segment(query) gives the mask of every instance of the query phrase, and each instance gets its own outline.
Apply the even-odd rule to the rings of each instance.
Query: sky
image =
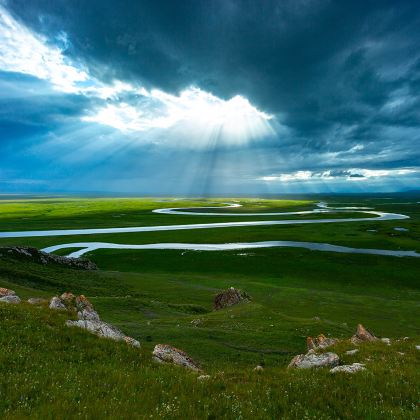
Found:
[[[0,0],[0,193],[96,193],[166,195],[271,194],[291,193],[388,192],[420,189],[420,5],[419,1],[235,0],[70,0]]]

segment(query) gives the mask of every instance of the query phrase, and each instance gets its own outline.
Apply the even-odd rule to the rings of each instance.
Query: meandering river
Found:
[[[325,213],[341,213],[346,212],[371,214],[377,217],[305,219],[301,220],[294,219],[249,221],[193,224],[112,228],[98,228],[76,229],[34,231],[0,232],[0,238],[12,238],[81,235],[146,232],[184,230],[221,228],[248,226],[258,226],[304,224],[333,223],[344,223],[370,221],[402,220],[410,217],[402,214],[380,212],[364,207],[346,207],[334,208],[328,207],[326,203],[320,202],[314,210],[294,212],[248,213],[205,212],[199,211],[195,208],[169,208],[152,210],[155,213],[172,215],[217,216],[272,216],[303,215]],[[420,253],[413,251],[391,250],[354,248],[323,243],[288,241],[270,241],[212,244],[175,243],[133,244],[119,244],[103,242],[81,242],[60,244],[47,247],[42,251],[51,252],[68,248],[82,248],[69,254],[68,257],[80,257],[86,253],[99,249],[136,249],[143,250],[147,249],[166,250],[220,251],[275,247],[296,247],[319,251],[324,251],[345,253],[371,254],[402,257],[420,257]],[[240,207],[240,205],[227,203],[226,208],[233,208]],[[220,207],[207,207],[204,209],[220,209]]]

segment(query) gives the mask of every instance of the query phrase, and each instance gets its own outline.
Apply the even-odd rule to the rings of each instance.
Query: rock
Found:
[[[106,323],[102,321],[82,320],[73,321],[69,319],[66,323],[67,326],[72,327],[77,327],[88,330],[90,332],[100,337],[108,338],[117,341],[125,341],[126,343],[135,347],[140,347],[140,343],[136,340],[123,334],[120,330],[112,325]]]
[[[359,352],[359,349],[352,349],[354,350],[349,350],[344,353],[347,355],[354,355]]]
[[[418,350],[420,350],[420,345],[416,345],[415,348]]]
[[[67,307],[64,305],[59,297],[56,296],[52,298],[49,305],[49,308],[55,310],[67,310]]]
[[[76,296],[70,292],[64,292],[60,297],[61,302],[68,308],[71,309],[71,307],[74,307],[75,303],[74,304]]]
[[[359,371],[365,370],[364,364],[358,363],[354,363],[350,365],[345,365],[337,366],[331,369],[330,372],[333,373],[343,372],[344,373],[355,373]]]
[[[40,305],[48,302],[48,300],[43,298],[30,298],[26,301],[30,304],[35,305]]]
[[[16,295],[7,295],[0,298],[0,302],[8,303],[17,304],[21,302],[20,298]]]
[[[359,344],[363,342],[368,342],[375,341],[378,339],[373,334],[366,329],[364,328],[362,324],[358,324],[356,334],[351,337],[351,342],[354,344]]]
[[[289,368],[294,368],[303,369],[325,367],[333,367],[339,364],[339,358],[337,354],[330,352],[318,354],[312,351],[305,354],[298,355],[293,358],[288,367]]]
[[[14,291],[10,289],[4,288],[0,288],[0,297],[15,295],[15,291]]]
[[[258,365],[252,370],[256,372],[260,372],[264,371],[264,369],[261,365]]]
[[[205,381],[210,379],[210,375],[201,375],[197,377],[197,380],[200,381]]]
[[[307,337],[307,345],[308,351],[312,349],[324,349],[332,345],[336,344],[339,340],[337,339],[329,338],[322,334],[317,337],[317,338],[313,339],[312,337]]]
[[[197,327],[201,325],[202,324],[202,320],[200,319],[195,319],[191,321],[191,324],[195,327]]]
[[[154,360],[163,363],[170,363],[185,367],[197,371],[201,370],[196,362],[189,357],[185,352],[181,350],[166,344],[157,344],[153,351]]]
[[[83,294],[75,298],[75,303],[76,309],[78,312],[78,318],[84,320],[88,320],[99,321],[100,319],[99,315],[98,314],[94,309],[92,304],[91,303]]]
[[[391,344],[391,340],[388,338],[381,338],[381,341],[388,345],[389,347]]]
[[[215,296],[214,301],[214,310],[218,310],[235,305],[243,301],[248,302],[252,299],[247,293],[239,289],[236,289],[232,287]]]
[[[16,258],[28,260],[45,265],[48,264],[53,263],[66,266],[70,268],[86,270],[96,270],[97,268],[96,264],[86,259],[78,258],[71,258],[47,253],[32,247],[16,246],[10,247],[0,247],[0,255],[7,255]]]

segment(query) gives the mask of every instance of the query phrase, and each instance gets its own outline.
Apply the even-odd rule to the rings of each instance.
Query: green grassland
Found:
[[[420,343],[420,259],[309,251],[302,249],[272,248],[223,252],[99,250],[88,255],[101,269],[94,272],[73,270],[53,265],[44,266],[7,257],[0,259],[0,286],[12,288],[23,298],[38,296],[48,297],[68,290],[88,296],[104,320],[112,323],[141,342],[141,351],[63,327],[66,316],[24,304],[18,306],[0,305],[0,338],[1,346],[0,408],[8,418],[62,418],[60,407],[71,417],[170,418],[416,418],[416,404],[419,399],[419,353],[414,346]],[[328,204],[371,206],[380,211],[397,212],[409,215],[410,219],[399,221],[231,228],[184,231],[2,239],[0,245],[18,244],[42,246],[79,241],[98,241],[122,243],[183,242],[225,242],[275,240],[300,240],[370,248],[420,250],[420,206],[397,197],[391,200],[335,197]],[[61,199],[0,201],[0,230],[52,229],[200,223],[239,220],[234,218],[153,214],[153,208],[215,205],[233,201],[229,199],[194,200],[134,199]],[[323,334],[341,338],[351,337],[357,323],[362,323],[378,335],[394,339],[409,336],[409,340],[388,346],[378,343],[363,346],[357,356],[343,356],[343,362],[366,361],[367,370],[352,376],[332,375],[326,370],[295,372],[285,368],[294,355],[305,351],[305,336]],[[151,351],[156,343],[167,343],[187,351],[212,378],[201,384],[194,375],[180,368],[156,365],[151,360]],[[315,200],[288,201],[239,198],[243,211],[288,211],[312,209]],[[212,300],[217,292],[231,286],[242,288],[252,296],[252,302],[216,312],[212,311]],[[335,346],[339,356],[352,347],[348,342]],[[266,369],[260,374],[251,370],[259,363]],[[393,227],[406,227],[408,232],[396,232]],[[190,322],[198,319],[202,322],[197,327]],[[240,220],[263,220],[242,216]]]

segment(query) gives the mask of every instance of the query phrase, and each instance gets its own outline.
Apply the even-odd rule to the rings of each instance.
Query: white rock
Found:
[[[99,321],[100,319],[99,315],[98,314],[95,310],[91,309],[83,309],[83,310],[78,312],[78,319],[80,320],[84,320]]]
[[[80,328],[85,329],[94,334],[100,337],[108,338],[117,341],[124,341],[131,345],[135,347],[140,347],[140,343],[136,340],[123,334],[119,329],[110,324],[108,324],[102,321],[88,320],[81,320],[73,321],[69,320],[65,322],[67,326],[71,327],[75,326]]]
[[[354,350],[349,350],[344,353],[347,355],[354,355],[359,352],[359,349],[352,349]]]
[[[420,345],[416,345],[415,348],[418,350],[420,350]]]
[[[257,365],[253,370],[257,372],[261,372],[265,370],[264,369],[261,365]]]
[[[21,301],[19,297],[15,295],[7,295],[9,296],[4,296],[0,298],[0,302],[16,304],[20,303]]]
[[[333,367],[339,364],[339,358],[337,354],[330,352],[319,354],[314,353],[316,352],[308,352],[307,354],[303,354],[295,356],[290,363],[288,367],[293,368],[303,369],[325,367]]]
[[[42,304],[47,302],[47,300],[42,298],[29,298],[27,301],[29,304],[36,305]]]
[[[355,373],[359,371],[365,370],[364,364],[358,363],[354,363],[350,365],[345,365],[337,366],[331,369],[330,372],[333,373],[343,372],[344,373]]]
[[[391,344],[391,340],[388,338],[381,338],[381,341],[390,346]]]
[[[59,310],[65,310],[67,309],[65,305],[64,305],[59,297],[56,296],[51,299],[49,306],[50,309]]]
[[[197,363],[192,359],[183,351],[172,346],[165,344],[157,344],[153,351],[154,360],[163,363],[170,363],[185,367],[197,371],[201,370],[200,369]]]
[[[197,377],[197,380],[200,381],[205,381],[210,379],[210,375],[201,375]]]

